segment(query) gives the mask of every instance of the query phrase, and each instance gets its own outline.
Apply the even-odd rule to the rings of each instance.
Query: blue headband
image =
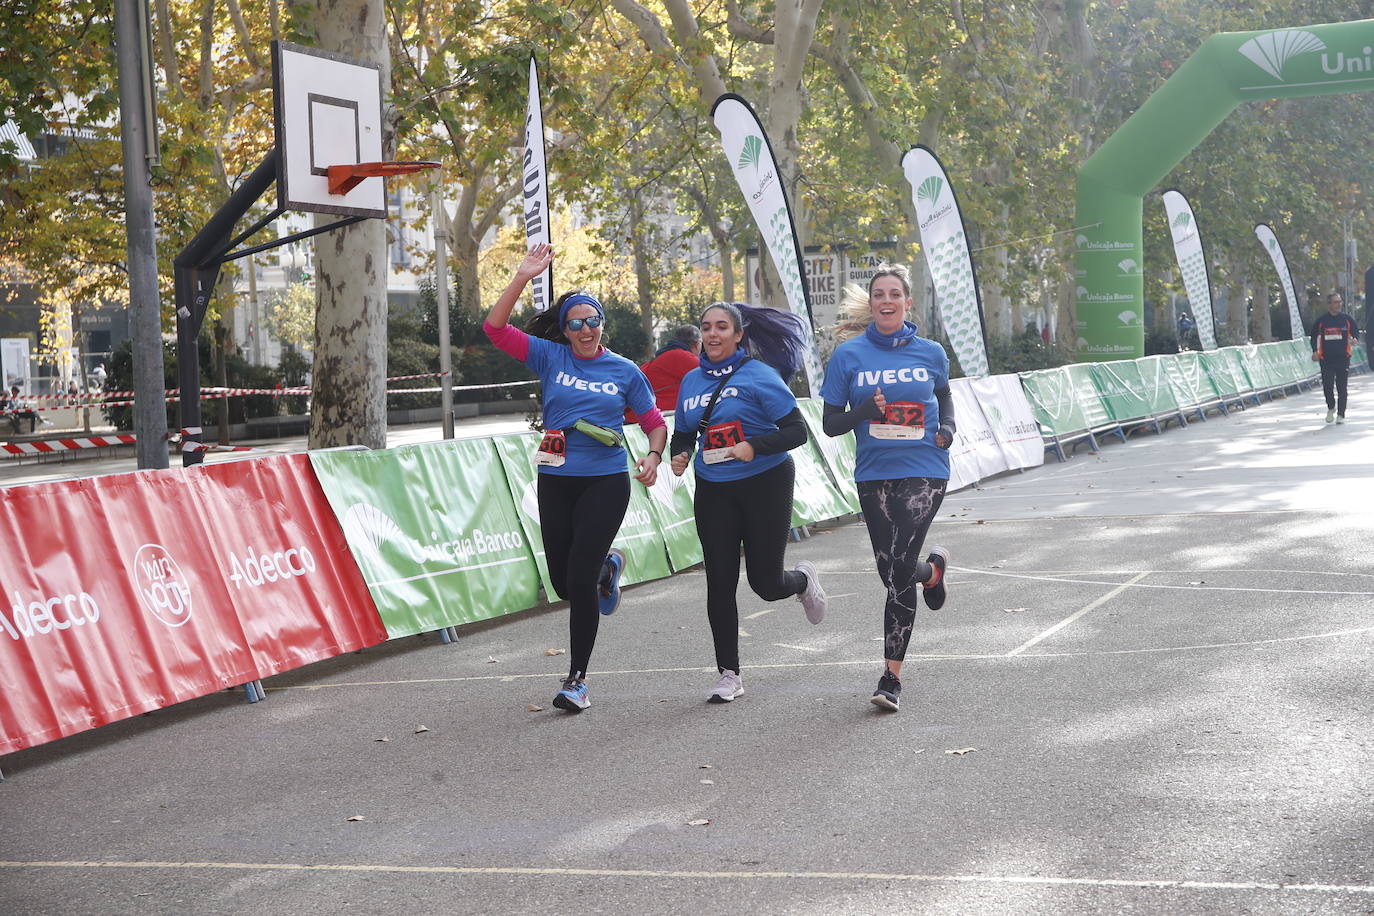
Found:
[[[560,307],[559,322],[560,329],[566,326],[568,313],[573,306],[580,305],[587,305],[593,307],[604,320],[605,313],[601,303],[591,295],[584,293],[575,293],[567,298]]]

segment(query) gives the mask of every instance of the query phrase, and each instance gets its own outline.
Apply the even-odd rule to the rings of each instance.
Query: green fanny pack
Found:
[[[623,448],[625,443],[622,433],[616,430],[595,424],[579,418],[574,425],[574,429],[602,444],[609,447]]]

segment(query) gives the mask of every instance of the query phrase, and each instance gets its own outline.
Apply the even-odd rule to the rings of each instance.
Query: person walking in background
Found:
[[[625,558],[611,547],[628,507],[630,488],[621,424],[625,408],[635,409],[651,449],[636,465],[635,479],[647,487],[654,483],[667,438],[666,425],[645,375],[631,362],[601,345],[605,315],[599,300],[581,290],[563,295],[551,309],[534,315],[523,332],[507,322],[526,285],[552,265],[553,247],[543,243],[532,248],[486,318],[483,330],[496,347],[527,365],[541,379],[544,435],[535,457],[538,468],[537,494],[542,538],[551,582],[559,597],[569,600],[570,670],[552,704],[574,713],[590,706],[586,677],[601,615],[613,613],[619,602],[619,580]]]
[[[657,407],[662,411],[674,410],[681,381],[688,373],[697,368],[702,339],[700,330],[695,325],[681,325],[674,330],[668,343],[657,351],[654,358],[640,366],[653,390]],[[626,409],[626,422],[636,422],[637,418],[631,410]]]
[[[742,546],[749,584],[758,597],[770,602],[797,595],[811,624],[823,620],[827,600],[814,565],[804,560],[792,571],[784,570],[784,557],[793,508],[794,464],[787,452],[807,442],[807,429],[796,399],[783,380],[799,368],[804,339],[800,318],[780,310],[716,302],[701,315],[702,352],[698,368],[683,378],[676,405],[671,449],[673,473],[681,477],[695,453],[695,521],[704,556],[707,585],[707,609],[719,678],[707,702],[727,703],[742,695],[737,594]]]
[[[922,560],[923,543],[945,493],[949,475],[949,449],[956,431],[949,381],[949,360],[940,344],[920,337],[916,324],[905,319],[912,304],[907,269],[894,265],[881,268],[870,281],[868,297],[845,302],[846,319],[836,325],[837,347],[828,366],[822,387],[824,432],[833,438],[853,431],[856,442],[855,480],[879,575],[887,591],[884,620],[884,669],[870,702],[892,711],[899,709],[902,665],[912,633],[920,593],[931,611],[943,607],[947,594],[944,578],[950,553],[938,545]]]
[[[1314,321],[1309,334],[1312,348],[1312,360],[1319,362],[1324,396],[1327,404],[1326,423],[1345,423],[1349,365],[1355,341],[1359,339],[1358,327],[1352,317],[1342,311],[1342,296],[1334,291],[1327,298],[1327,313],[1320,316]]]

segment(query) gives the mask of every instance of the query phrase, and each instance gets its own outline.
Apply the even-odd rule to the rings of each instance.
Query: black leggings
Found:
[[[903,661],[910,640],[922,585],[932,575],[932,568],[921,556],[924,539],[945,494],[948,480],[913,477],[907,478],[857,482],[858,495],[874,552],[878,573],[887,590],[884,625],[885,634],[884,659]]]
[[[550,577],[557,596],[570,602],[570,677],[584,678],[596,638],[600,616],[597,584],[604,561],[627,510],[630,493],[628,473],[586,477],[538,474],[537,489],[542,538]]]
[[[1349,358],[1337,358],[1319,360],[1324,395],[1328,408],[1336,410],[1339,416],[1344,417],[1346,412],[1349,362]]]
[[[733,482],[710,482],[698,477],[694,503],[696,527],[703,550],[707,580],[707,612],[713,636],[717,666],[721,670],[740,671],[738,644],[739,623],[736,596],[740,570],[740,550],[743,546],[749,584],[755,593],[768,602],[798,595],[807,585],[803,573],[783,570],[785,549],[790,527],[795,470],[790,456],[784,463],[759,474]]]

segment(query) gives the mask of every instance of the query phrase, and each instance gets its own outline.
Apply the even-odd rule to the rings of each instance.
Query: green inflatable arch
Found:
[[[1130,359],[1144,356],[1142,200],[1147,194],[1241,102],[1374,89],[1374,19],[1268,31],[1217,34],[1209,39],[1079,169],[1076,201],[1078,233],[1076,237],[1077,319],[1077,359],[1083,361]]]

